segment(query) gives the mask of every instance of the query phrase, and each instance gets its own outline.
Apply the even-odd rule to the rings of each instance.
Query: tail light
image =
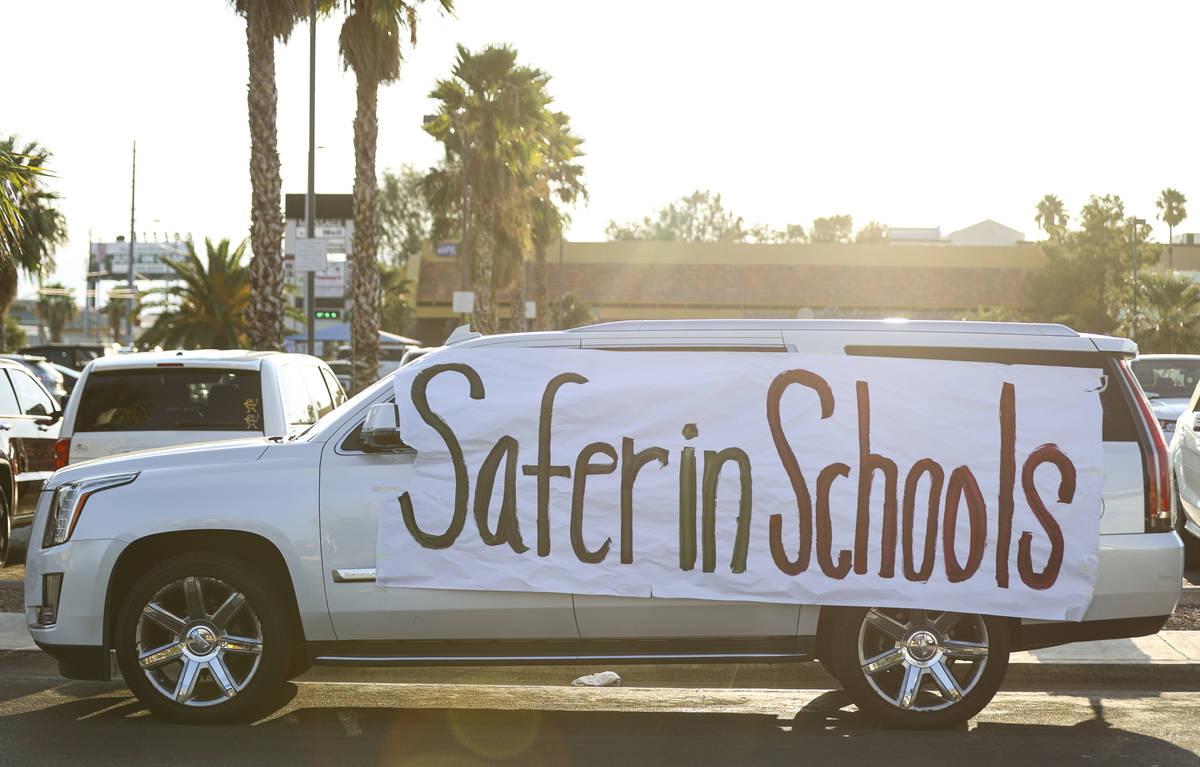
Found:
[[[1168,532],[1174,528],[1174,502],[1171,481],[1169,460],[1163,434],[1146,398],[1130,371],[1126,363],[1120,361],[1119,366],[1131,395],[1134,399],[1141,419],[1143,433],[1149,438],[1149,449],[1143,449],[1146,478],[1146,513],[1145,532]]]
[[[60,469],[68,465],[69,461],[70,437],[57,439],[54,445],[54,455],[53,466],[55,470]]]

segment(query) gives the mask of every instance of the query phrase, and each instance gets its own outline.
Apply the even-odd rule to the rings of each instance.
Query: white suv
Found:
[[[311,424],[347,399],[340,384],[324,361],[308,355],[234,350],[203,350],[135,353],[97,358],[86,365],[65,410],[59,438],[55,448],[55,468],[91,459],[154,448],[255,436],[280,437]]]
[[[114,652],[126,682],[149,709],[174,720],[199,723],[255,717],[284,680],[316,664],[638,663],[820,660],[862,709],[896,727],[944,727],[974,715],[999,689],[1010,650],[1157,632],[1173,610],[1181,585],[1182,545],[1172,526],[1173,495],[1162,435],[1126,364],[1137,350],[1128,340],[1078,334],[1059,325],[821,320],[620,322],[557,332],[484,337],[456,331],[446,346],[396,373],[396,377],[441,375],[465,408],[500,389],[496,380],[468,382],[462,359],[486,360],[532,347],[623,365],[716,356],[733,371],[753,358],[788,369],[798,359],[887,366],[909,361],[1001,376],[1020,367],[1053,381],[1063,367],[1087,370],[1095,429],[1085,435],[1094,454],[1077,487],[1091,487],[1087,516],[1090,557],[1080,565],[1094,577],[1071,621],[980,615],[977,601],[896,608],[924,588],[919,574],[892,580],[893,596],[878,602],[690,599],[625,591],[616,577],[596,576],[573,593],[531,585],[483,561],[418,572],[428,585],[400,587],[387,581],[398,560],[380,547],[386,512],[404,506],[422,456],[403,442],[397,423],[411,424],[410,408],[445,436],[443,417],[475,427],[474,411],[434,413],[423,397],[401,402],[391,379],[377,382],[306,430],[285,439],[254,438],[118,457],[56,472],[40,496],[26,567],[26,618],[33,637],[69,678],[108,679]],[[583,475],[610,503],[647,461],[668,489],[678,474],[679,500],[646,503],[646,494],[629,498],[642,514],[684,518],[683,477],[704,478],[704,516],[698,525],[696,494],[691,496],[692,540],[712,523],[733,525],[737,494],[726,495],[715,515],[720,462],[741,460],[732,450],[670,453],[670,470],[661,447],[634,454],[624,421],[603,424],[630,448],[592,442],[574,465],[576,479],[550,463],[549,406],[540,386],[517,386],[524,402],[542,405],[546,445],[523,443],[518,468],[516,441],[503,436],[478,472],[434,466],[451,484],[472,485],[494,505],[511,482],[527,497],[536,484],[539,510],[512,507],[506,490],[501,515],[518,515],[530,543],[545,513],[558,523],[570,513],[572,543],[580,557],[604,558],[603,530],[613,537],[607,572],[623,574],[625,522],[645,533],[647,517],[603,514],[590,505],[586,531],[574,524]],[[421,561],[436,561],[450,531],[487,542],[486,551],[542,566],[551,561],[519,542],[514,516],[493,533],[487,503],[476,500],[473,524],[463,495],[449,502],[408,506],[400,529],[424,526]],[[954,413],[955,434],[994,437],[997,415],[963,410]],[[767,515],[796,512],[796,497],[756,513],[751,558],[764,556]],[[972,490],[961,465],[949,477],[946,518]],[[970,533],[1005,513],[982,505],[969,499]],[[1010,547],[1021,538],[1023,580],[1040,542],[1014,528]],[[819,508],[833,480],[852,490],[835,463],[815,482]],[[948,565],[967,512],[944,524]],[[555,441],[561,447],[574,410],[555,409]],[[516,412],[496,415],[495,430],[529,429]],[[693,548],[687,577],[700,584],[710,573],[707,543],[702,574]],[[481,577],[481,588],[450,587],[440,578]],[[725,398],[712,398],[714,413],[746,383],[734,375]],[[962,444],[942,438],[939,447],[954,459]],[[854,383],[850,378],[850,405],[839,406],[854,424]],[[723,553],[713,578],[730,578]],[[705,430],[715,417],[700,408],[696,418]],[[757,409],[746,420],[746,433],[765,415]],[[554,556],[572,554],[558,537]],[[687,387],[687,370],[674,374]]]

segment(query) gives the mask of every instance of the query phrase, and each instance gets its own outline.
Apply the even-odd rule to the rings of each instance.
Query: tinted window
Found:
[[[204,430],[263,432],[260,376],[257,371],[195,368],[155,368],[93,372],[89,375],[80,398],[75,431],[145,431]]]
[[[20,411],[27,415],[37,416],[48,415],[57,409],[53,399],[39,383],[29,374],[21,370],[10,369],[8,372],[17,395]]]
[[[16,415],[22,413],[11,385],[5,376],[0,375],[0,415]]]

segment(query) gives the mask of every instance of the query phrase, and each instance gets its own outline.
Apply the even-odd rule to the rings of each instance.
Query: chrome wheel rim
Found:
[[[956,613],[918,610],[872,609],[865,614],[858,636],[858,657],[861,670],[868,683],[879,696],[897,709],[918,712],[936,711],[955,705],[978,685],[987,665],[990,647],[986,624],[981,616]]]
[[[216,705],[231,700],[249,684],[260,666],[263,642],[262,628],[258,616],[244,595],[225,582],[212,577],[188,576],[165,585],[144,606],[136,624],[135,647],[139,666],[148,681],[161,695],[181,705],[196,707]]]

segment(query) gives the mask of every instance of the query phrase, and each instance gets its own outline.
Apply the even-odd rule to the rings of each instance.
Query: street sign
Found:
[[[474,301],[475,295],[473,291],[453,291],[452,308],[455,313],[471,313],[474,308]]]
[[[323,271],[328,268],[327,245],[326,239],[321,238],[297,239],[296,244],[296,250],[294,266],[297,272],[316,272]]]
[[[457,242],[437,242],[436,252],[437,256],[441,257],[452,258],[457,256]]]
[[[537,304],[533,301],[525,301],[525,310],[524,314],[526,319],[536,319],[537,315]]]

